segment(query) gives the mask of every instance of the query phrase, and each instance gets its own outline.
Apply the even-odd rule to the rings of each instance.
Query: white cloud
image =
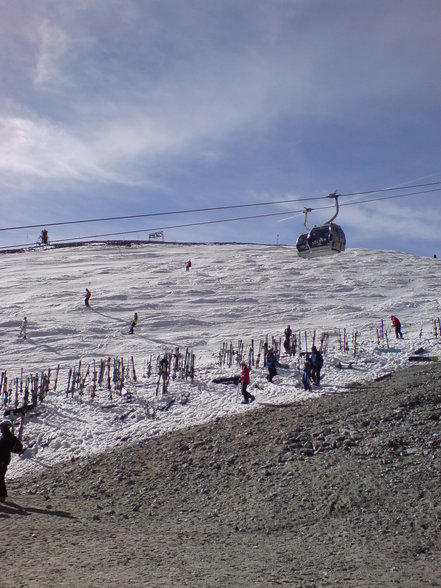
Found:
[[[94,155],[93,145],[77,138],[64,127],[52,124],[46,120],[33,120],[22,118],[0,118],[0,167],[5,175],[34,176],[38,179],[67,179],[82,181],[121,181],[118,175],[105,169]]]
[[[433,242],[435,244],[440,243],[441,210],[441,197],[432,195],[432,201],[419,195],[412,198],[412,205],[405,202],[406,198],[389,201],[379,202],[368,205],[349,206],[342,208],[341,224],[356,232],[357,238],[362,239],[372,238],[375,234],[379,235],[379,239],[392,238],[402,241],[416,239]]]
[[[38,44],[35,57],[36,63],[34,77],[34,83],[38,85],[51,83],[54,84],[60,84],[63,77],[65,77],[65,70],[63,69],[61,61],[69,49],[69,44],[68,37],[61,28],[46,20],[44,20],[39,27]]]

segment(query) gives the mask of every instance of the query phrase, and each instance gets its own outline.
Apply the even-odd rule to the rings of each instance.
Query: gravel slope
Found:
[[[10,481],[8,502],[0,506],[2,536],[0,572],[1,588],[34,587],[231,587],[252,586],[328,587],[410,587],[441,586],[441,364],[426,364],[412,367],[381,381],[348,389],[339,395],[279,408],[267,407],[154,439],[85,461],[70,463],[50,469],[44,476]]]

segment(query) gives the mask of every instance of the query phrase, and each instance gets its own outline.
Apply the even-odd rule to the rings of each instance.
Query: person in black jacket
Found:
[[[311,375],[313,380],[315,384],[320,385],[321,371],[323,364],[323,356],[321,351],[317,350],[316,346],[313,346],[312,349],[311,359],[312,369]]]
[[[285,339],[283,345],[286,352],[286,353],[291,354],[291,340],[292,330],[289,323],[284,332]]]
[[[266,377],[269,382],[273,382],[272,381],[275,375],[277,375],[277,367],[280,367],[280,364],[276,358],[274,354],[274,352],[272,348],[270,348],[267,353],[266,358],[266,366],[268,369],[268,374]]]
[[[5,480],[7,469],[11,459],[11,453],[19,453],[23,451],[23,446],[19,439],[10,431],[11,425],[10,421],[2,421],[0,424],[0,431],[1,435],[0,440],[0,502],[4,502],[7,496],[7,492]]]

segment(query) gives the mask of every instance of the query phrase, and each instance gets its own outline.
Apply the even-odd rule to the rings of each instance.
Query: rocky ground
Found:
[[[9,502],[1,505],[0,588],[35,587],[243,587],[410,587],[441,586],[441,364],[419,365],[368,385],[350,387],[339,395],[277,408],[268,406],[154,439],[85,461],[56,466],[41,476],[8,482]]]

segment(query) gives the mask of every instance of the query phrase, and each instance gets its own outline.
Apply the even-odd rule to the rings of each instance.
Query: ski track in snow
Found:
[[[26,416],[23,440],[28,450],[12,462],[7,476],[15,477],[62,460],[77,459],[118,445],[260,406],[257,402],[282,403],[308,400],[320,394],[337,394],[350,382],[368,380],[411,365],[407,357],[421,346],[432,355],[440,355],[441,339],[433,336],[433,319],[440,317],[440,263],[436,260],[391,251],[349,250],[338,256],[306,261],[298,258],[294,247],[227,244],[217,245],[150,244],[125,247],[96,245],[57,249],[48,248],[1,256],[0,340],[1,354],[0,372],[6,370],[10,384],[23,370],[25,375],[61,366],[57,392],[50,391],[44,403]],[[281,338],[288,322],[296,334],[307,332],[309,348],[315,329],[318,342],[323,331],[329,333],[322,386],[308,393],[302,390],[299,358],[281,359],[290,369],[279,369],[274,385],[267,382],[264,367],[251,369],[251,391],[258,401],[248,407],[240,404],[241,396],[234,384],[212,384],[213,377],[239,374],[239,366],[219,367],[218,356],[223,343],[243,341],[246,347],[254,339],[256,357],[260,339],[267,335]],[[101,389],[92,403],[86,389],[84,397],[65,398],[68,369],[102,359],[134,356],[139,382],[127,382],[125,391],[131,398]],[[170,380],[169,395],[176,399],[169,409],[148,417],[149,405],[154,400],[158,374],[145,377],[146,361],[178,346],[183,352],[187,347],[196,354],[195,381]],[[397,341],[390,327],[390,314],[400,317],[405,338]],[[27,341],[17,338],[24,315],[29,321]],[[350,351],[346,353],[340,350],[340,336],[344,328],[348,334]],[[377,333],[383,319],[390,348],[383,340],[378,346]],[[128,333],[135,310],[140,317],[134,336]],[[86,308],[83,302],[86,286],[92,291],[91,308]],[[358,354],[354,358],[352,336],[357,329]],[[185,272],[186,259],[192,258],[192,270]],[[339,361],[345,368],[352,362],[352,369],[338,369]]]

